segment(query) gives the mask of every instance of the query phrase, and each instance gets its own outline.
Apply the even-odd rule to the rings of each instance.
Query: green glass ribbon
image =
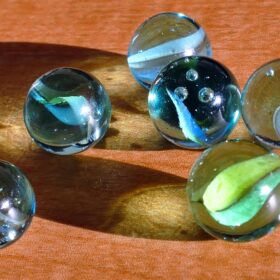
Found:
[[[269,154],[257,157],[244,161],[234,164],[225,169],[217,175],[210,183],[206,189],[203,196],[203,202],[205,206],[208,210],[212,212],[219,211],[223,210],[229,207],[240,199],[262,178],[268,174],[272,171],[280,167],[280,159],[277,155],[273,154]]]

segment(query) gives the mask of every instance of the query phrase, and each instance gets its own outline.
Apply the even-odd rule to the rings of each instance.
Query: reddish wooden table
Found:
[[[201,152],[181,150],[161,139],[148,117],[145,92],[132,78],[127,67],[125,55],[129,41],[136,27],[147,17],[162,11],[178,11],[192,16],[205,28],[212,43],[214,56],[231,69],[242,86],[252,72],[266,61],[280,57],[280,38],[279,34],[280,10],[279,1],[220,1],[216,0],[210,1],[129,1],[0,1],[0,158],[13,162],[20,167],[30,179],[36,192],[38,205],[37,214],[28,232],[14,245],[0,251],[0,279],[279,279],[280,269],[280,229],[258,241],[245,244],[232,244],[212,239],[196,226],[190,213],[184,188],[190,167]],[[95,148],[74,156],[60,157],[45,153],[32,143],[25,130],[22,118],[22,108],[28,88],[34,79],[46,71],[59,66],[69,66],[78,67],[94,74],[101,80],[109,92],[113,107],[112,125],[105,140]],[[231,137],[247,137],[247,132],[241,123]]]

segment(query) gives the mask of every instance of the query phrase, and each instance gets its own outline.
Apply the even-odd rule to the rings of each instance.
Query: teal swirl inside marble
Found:
[[[177,115],[180,128],[182,132],[186,139],[189,139],[195,143],[202,146],[206,145],[210,145],[218,141],[216,140],[223,138],[224,131],[219,131],[214,128],[213,129],[205,128],[207,129],[201,127],[191,113],[188,108],[184,103],[188,96],[188,92],[186,88],[182,87],[177,87],[173,92],[166,88],[166,91],[172,102],[175,107]],[[199,91],[198,96],[199,100],[207,105],[208,103],[215,102],[214,92],[210,88],[204,87]],[[226,125],[226,122],[225,122],[222,117],[216,119],[217,123],[216,125],[219,126]]]
[[[218,223],[227,226],[239,226],[251,220],[256,215],[269,199],[272,193],[280,184],[280,160],[278,156],[271,154],[263,156],[260,156],[252,159],[237,163],[223,170],[211,181],[203,195],[203,202],[209,213]]]
[[[183,133],[186,138],[191,140],[198,144],[203,144],[207,143],[210,144],[209,138],[208,138],[206,133],[204,133],[204,132],[196,122],[187,108],[182,101],[178,96],[167,89],[168,90],[166,90],[176,109],[177,115],[178,113],[179,126],[182,130]]]
[[[90,110],[91,106],[84,96],[75,96],[55,97],[50,100],[46,100],[34,87],[33,92],[33,96],[36,101],[45,106],[48,111],[61,122],[67,125],[81,125],[87,121],[90,116],[85,113]]]

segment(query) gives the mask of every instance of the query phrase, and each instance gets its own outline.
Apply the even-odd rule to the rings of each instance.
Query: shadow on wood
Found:
[[[185,179],[146,168],[108,160],[80,155],[69,157],[61,157],[47,154],[42,151],[32,151],[23,159],[19,163],[28,175],[35,188],[38,202],[38,208],[37,215],[63,223],[100,231],[130,236],[161,239],[180,240],[192,240],[210,238],[194,223],[186,197],[185,184]]]
[[[0,126],[23,126],[22,121],[22,109],[26,95],[33,81],[41,75],[50,70],[59,67],[65,66],[79,68],[96,76],[104,85],[111,99],[113,113],[110,128],[106,136],[95,148],[103,148],[115,150],[154,150],[171,149],[175,147],[169,143],[160,136],[150,120],[147,108],[147,92],[135,82],[131,75],[124,55],[117,54],[83,48],[66,46],[41,44],[19,43],[0,43],[0,83],[2,108],[2,114]]]
[[[123,157],[132,150],[164,150],[174,148],[159,136],[152,124],[147,113],[146,100],[147,96],[143,89],[133,80],[129,72],[125,56],[99,51],[65,46],[19,43],[1,43],[0,48],[0,79],[1,101],[0,142],[0,154],[1,158],[12,162],[20,167],[27,175],[34,186],[38,203],[38,216],[63,223],[99,231],[139,237],[175,240],[201,240],[210,238],[197,226],[192,218],[186,197],[185,188],[185,179],[162,172],[139,166],[102,158],[102,149],[111,150],[112,154],[122,152],[116,150],[126,150],[122,153]],[[112,100],[113,110],[112,124],[106,138],[92,151],[73,156],[61,157],[49,154],[41,150],[32,142],[25,129],[22,117],[22,109],[27,92],[31,84],[38,76],[52,69],[61,66],[67,66],[80,68],[94,74],[105,86]]]

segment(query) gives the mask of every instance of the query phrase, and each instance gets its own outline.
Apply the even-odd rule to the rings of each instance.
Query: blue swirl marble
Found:
[[[128,51],[128,64],[131,71],[136,80],[145,88],[149,88],[161,70],[169,63],[181,57],[197,55],[204,56],[212,56],[212,51],[209,40],[204,30],[192,19],[180,13],[160,13],[146,20],[135,32],[131,40]]]
[[[218,62],[206,57],[191,56],[178,59],[165,67],[158,76],[150,89],[148,99],[148,104],[150,116],[161,135],[172,143],[184,148],[197,149],[204,148],[221,141],[225,139],[235,126],[238,121],[240,113],[240,92],[239,87],[234,77],[230,71]]]
[[[58,68],[44,75],[36,80],[30,88],[25,104],[24,111],[24,118],[27,129],[30,135],[38,145],[47,151],[57,154],[64,155],[78,153],[98,143],[104,136],[109,126],[111,115],[111,104],[108,96],[104,88],[98,80],[84,72],[76,69],[68,68]]]

